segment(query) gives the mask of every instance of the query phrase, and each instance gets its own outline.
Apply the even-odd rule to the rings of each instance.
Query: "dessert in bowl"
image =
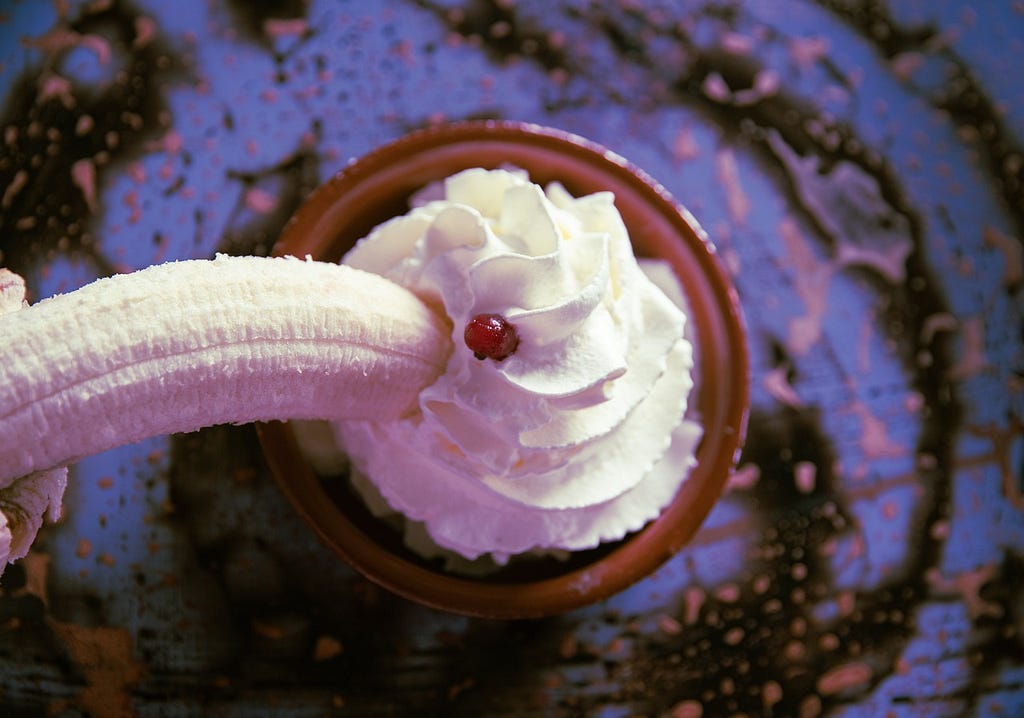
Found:
[[[327,545],[368,578],[407,598],[444,610],[503,619],[563,612],[610,596],[653,571],[691,539],[724,488],[744,434],[748,397],[748,358],[738,300],[709,240],[691,216],[643,171],[591,141],[557,130],[515,122],[473,121],[416,131],[353,162],[310,196],[283,231],[273,253],[348,264],[398,282],[440,312],[451,326],[452,346],[441,376],[424,389],[409,414],[396,420],[333,421],[331,435],[352,462],[325,469],[310,445],[310,424],[263,422],[258,430],[269,465],[291,502]],[[681,292],[678,310],[640,272],[615,240],[674,274]],[[642,327],[628,337],[610,329],[622,315],[642,315]],[[572,288],[573,296],[558,295],[559,281]],[[550,365],[571,366],[569,388],[561,370]],[[582,444],[612,447],[576,451],[575,440]],[[619,345],[608,360],[601,343]]]
[[[492,617],[534,616],[562,611],[608,596],[653,570],[692,537],[722,489],[742,439],[747,405],[747,354],[736,296],[698,226],[653,180],[614,154],[571,134],[518,123],[471,122],[420,131],[365,156],[313,193],[282,234],[276,257],[228,257],[170,262],[103,279],[29,306],[23,279],[0,267],[0,568],[26,554],[45,516],[57,516],[67,479],[67,464],[109,448],[151,437],[226,423],[264,422],[259,431],[269,464],[298,510],[331,547],[369,577],[407,597],[444,609]],[[634,257],[649,257],[663,277],[659,288]],[[342,445],[313,443],[311,430],[326,427]]]

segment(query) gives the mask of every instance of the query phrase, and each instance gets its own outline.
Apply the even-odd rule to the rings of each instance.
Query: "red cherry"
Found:
[[[470,319],[464,330],[464,340],[468,348],[473,351],[476,358],[481,359],[490,358],[496,361],[501,361],[514,353],[518,345],[519,340],[514,326],[499,314],[479,314]]]

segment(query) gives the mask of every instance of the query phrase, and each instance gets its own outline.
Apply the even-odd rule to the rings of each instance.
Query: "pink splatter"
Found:
[[[814,217],[818,225],[835,243],[835,262],[839,267],[858,266],[869,268],[888,281],[895,284],[902,282],[906,272],[906,261],[912,247],[908,220],[885,201],[877,179],[852,162],[843,160],[829,167],[816,155],[802,156],[789,146],[777,131],[773,130],[767,134],[768,145],[786,167],[803,205]]]
[[[740,173],[734,152],[727,148],[718,152],[716,156],[716,173],[726,192],[727,207],[731,218],[739,225],[744,225],[751,209],[751,203],[740,183],[739,178]]]
[[[96,170],[95,165],[91,159],[82,159],[75,162],[71,168],[71,177],[74,184],[80,189],[88,207],[91,212],[95,213],[97,209],[97,199]]]
[[[735,583],[728,583],[717,588],[714,592],[715,598],[725,603],[736,603],[741,597],[741,588]]]
[[[716,72],[710,72],[705,77],[701,87],[704,94],[709,98],[718,102],[725,103],[730,102],[732,93],[730,89],[722,76]]]
[[[721,44],[722,48],[732,53],[740,55],[746,55],[752,52],[755,46],[754,40],[749,36],[734,32],[727,32],[722,35],[721,40]]]
[[[943,331],[948,332],[955,331],[958,325],[956,317],[949,313],[944,312],[932,314],[925,318],[920,331],[920,337],[923,343],[927,345],[931,343],[938,332]]]
[[[696,158],[699,154],[699,146],[693,134],[692,129],[688,127],[680,128],[672,144],[672,153],[674,158],[678,161],[683,161]]]
[[[153,19],[147,16],[138,16],[135,20],[134,26],[135,34],[132,45],[134,49],[139,49],[148,45],[156,35],[157,31],[157,24]]]
[[[899,79],[903,81],[909,81],[917,70],[924,65],[925,57],[920,52],[908,51],[897,54],[891,61],[890,65],[894,75]]]
[[[1019,487],[1017,474],[1013,466],[1013,451],[1014,445],[1024,434],[1024,421],[1015,416],[1011,416],[1007,427],[1003,428],[991,423],[981,426],[970,426],[970,432],[976,436],[987,438],[991,443],[996,462],[1000,470],[1002,492],[1008,501],[1019,510],[1024,511],[1024,494]]]
[[[303,37],[309,30],[308,20],[304,18],[283,19],[279,18],[271,18],[263,21],[263,31],[265,36],[271,39],[276,39],[284,37]]]
[[[131,210],[128,219],[128,224],[134,224],[138,222],[141,217],[141,207],[138,200],[138,193],[134,190],[126,193],[124,197],[124,204]]]
[[[859,444],[867,458],[872,459],[903,456],[907,454],[907,448],[889,437],[886,423],[872,414],[870,410],[864,403],[856,401],[849,408],[860,420],[862,429]]]
[[[75,133],[78,136],[83,136],[89,133],[95,127],[95,121],[91,115],[83,114],[76,120]]]
[[[258,214],[265,214],[271,212],[277,205],[277,198],[272,194],[264,190],[257,188],[253,188],[246,192],[244,201],[246,206],[252,211]]]
[[[721,75],[716,72],[711,72],[706,75],[702,84],[702,90],[707,97],[717,102],[737,106],[749,106],[776,94],[781,86],[781,79],[775,70],[766,69],[756,73],[752,87],[733,91]]]
[[[15,175],[3,193],[2,199],[0,199],[0,206],[4,209],[8,209],[17,195],[24,187],[28,181],[28,172],[22,168]]]
[[[829,49],[829,38],[818,36],[802,38],[793,38],[789,40],[788,47],[790,56],[797,65],[805,69],[827,56]]]
[[[661,632],[667,635],[673,636],[682,634],[683,629],[682,624],[674,617],[667,615],[660,615],[657,620],[658,627]]]
[[[148,149],[152,151],[163,151],[169,154],[176,154],[180,152],[184,146],[184,140],[180,134],[174,130],[170,130],[160,138],[148,144]]]
[[[825,315],[828,290],[834,269],[831,263],[819,259],[793,219],[786,217],[780,223],[778,229],[785,250],[786,262],[793,272],[793,282],[795,290],[805,304],[806,314],[790,320],[788,347],[797,356],[806,354],[821,336],[823,319]]]
[[[805,405],[791,384],[787,375],[786,367],[777,367],[765,373],[762,382],[764,389],[774,398],[786,406],[798,408]]]
[[[981,590],[985,584],[995,577],[998,568],[993,564],[988,564],[969,571],[962,572],[952,577],[944,577],[938,569],[931,570],[927,573],[926,578],[933,589],[939,592],[955,593],[960,595],[964,601],[969,617],[973,620],[986,616],[1000,617],[1004,614],[1002,607],[997,603],[984,599],[981,594]]]
[[[670,714],[671,718],[702,718],[704,713],[702,704],[695,700],[688,699],[680,702],[674,705]]]
[[[415,54],[411,43],[407,40],[403,39],[393,45],[391,49],[392,53],[402,60],[406,66],[413,66],[415,63]]]
[[[994,248],[1000,251],[1004,257],[1003,285],[1012,289],[1024,282],[1024,253],[1021,242],[1009,237],[993,226],[987,225],[983,231],[983,242],[986,247]]]
[[[684,593],[684,620],[685,624],[690,625],[696,624],[699,618],[700,612],[706,597],[704,592],[700,587],[694,586],[689,586]]]
[[[144,166],[139,162],[135,162],[128,166],[128,173],[132,180],[137,184],[142,184],[146,179],[147,174]]]
[[[985,336],[984,318],[980,316],[974,316],[965,319],[961,322],[962,354],[959,360],[950,370],[950,377],[959,380],[963,380],[981,373],[989,368],[990,364],[984,352]]]
[[[870,373],[871,363],[871,352],[870,354],[871,340],[875,331],[875,318],[872,312],[868,311],[862,319],[860,326],[859,337],[857,344],[857,368],[860,373],[866,375]]]
[[[813,492],[816,486],[817,471],[817,467],[813,462],[805,461],[801,461],[796,464],[794,468],[794,476],[796,488],[803,494],[809,494]]]
[[[58,99],[65,107],[70,108],[75,107],[75,101],[72,92],[72,86],[70,81],[63,77],[53,72],[45,72],[40,77],[38,85],[39,89],[38,102],[42,103],[52,99]]]
[[[761,474],[760,469],[756,464],[748,463],[739,467],[730,475],[726,489],[727,491],[742,490],[750,490],[757,484],[760,479]]]
[[[838,666],[828,671],[819,678],[817,685],[818,692],[827,696],[852,690],[866,688],[873,676],[873,670],[868,664],[861,662],[855,662]]]

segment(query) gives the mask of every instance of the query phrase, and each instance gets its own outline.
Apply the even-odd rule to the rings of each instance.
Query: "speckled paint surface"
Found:
[[[0,9],[0,263],[26,277],[33,301],[110,274],[175,259],[269,252],[283,224],[308,192],[352,159],[417,127],[473,116],[528,120],[580,133],[632,160],[665,185],[707,228],[737,286],[750,330],[754,396],[748,443],[730,487],[694,541],[656,574],[600,605],[546,620],[505,623],[452,616],[415,606],[374,587],[335,559],[287,505],[266,468],[252,427],[221,427],[126,447],[73,466],[62,521],[45,527],[32,555],[7,569],[0,582],[0,714],[7,716],[658,716],[1016,716],[1024,714],[1024,100],[1024,2],[826,0],[679,2],[549,0],[334,2],[212,0],[48,2],[2,0]]]

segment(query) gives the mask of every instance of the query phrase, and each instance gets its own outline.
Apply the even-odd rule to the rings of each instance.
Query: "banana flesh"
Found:
[[[0,575],[8,562],[26,556],[46,516],[54,522],[60,517],[61,503],[67,480],[67,467],[59,467],[48,470],[37,471],[17,479],[0,489]],[[25,285],[22,278],[0,267],[0,315],[22,309],[25,305]],[[0,334],[0,344],[4,335]]]
[[[375,275],[344,266],[298,259],[218,256],[215,260],[192,260],[165,264],[97,281],[75,291],[0,316],[0,490],[24,476],[67,464],[104,450],[153,436],[192,431],[209,425],[279,419],[398,418],[415,409],[417,394],[441,373],[452,349],[448,322],[406,289]]]

